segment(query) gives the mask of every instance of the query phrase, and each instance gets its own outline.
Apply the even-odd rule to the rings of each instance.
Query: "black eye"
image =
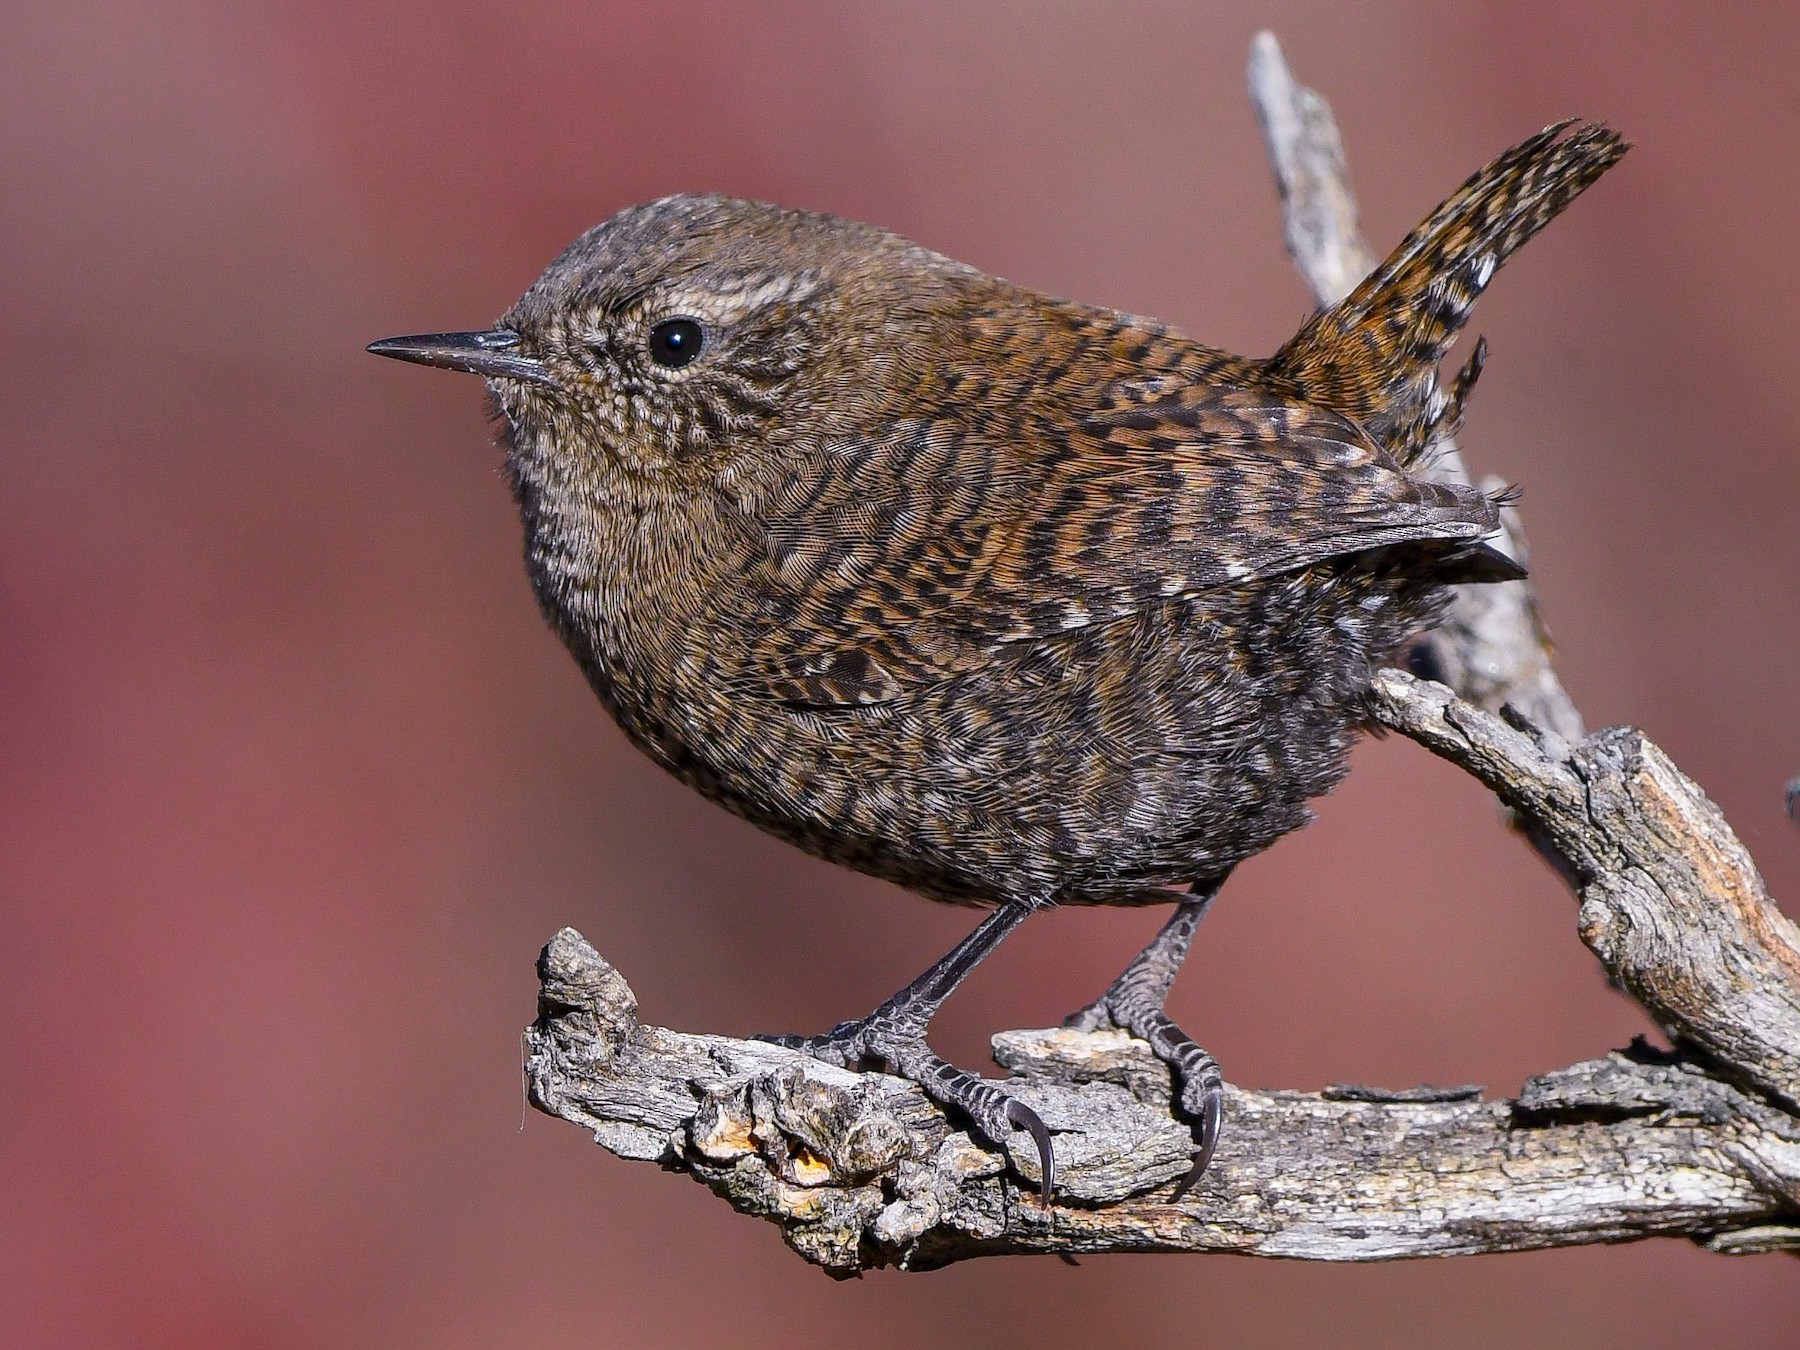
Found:
[[[701,353],[704,341],[703,329],[692,319],[678,318],[662,321],[651,328],[648,341],[651,357],[657,364],[671,368],[685,366]]]

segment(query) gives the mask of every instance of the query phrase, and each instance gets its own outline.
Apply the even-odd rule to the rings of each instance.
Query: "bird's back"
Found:
[[[1416,482],[1345,418],[1275,391],[1261,363],[1205,348],[1159,326],[1013,291],[1012,307],[972,312],[957,358],[941,360],[914,391],[913,416],[789,453],[782,485],[756,484],[753,524],[767,548],[706,589],[704,615],[686,625],[692,658],[662,661],[617,712],[652,755],[712,798],[808,850],[943,899],[983,904],[1026,892],[1070,903],[1136,903],[1158,887],[1221,873],[1307,819],[1305,803],[1341,778],[1370,670],[1431,619],[1442,598],[1436,564],[1494,527],[1493,505],[1478,492]]]

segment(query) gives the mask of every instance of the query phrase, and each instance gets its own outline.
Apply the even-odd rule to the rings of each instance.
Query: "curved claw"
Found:
[[[1170,1203],[1178,1203],[1206,1171],[1214,1155],[1221,1130],[1223,1098],[1222,1089],[1215,1085],[1209,1085],[1203,1098],[1200,1145],[1193,1157],[1192,1165],[1171,1194]]]
[[[1005,1110],[1006,1119],[1016,1127],[1025,1129],[1031,1134],[1039,1156],[1041,1172],[1041,1204],[1047,1208],[1051,1205],[1055,1182],[1055,1165],[1050,1132],[1040,1116],[1031,1108],[1015,1098],[1008,1097]]]

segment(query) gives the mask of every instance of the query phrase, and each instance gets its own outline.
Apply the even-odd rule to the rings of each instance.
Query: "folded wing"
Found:
[[[1161,377],[1117,386],[1084,418],[999,442],[953,420],[899,422],[878,436],[838,438],[822,445],[766,498],[756,522],[766,540],[766,560],[731,617],[741,641],[733,676],[745,692],[819,706],[877,703],[974,668],[1000,647],[1110,621],[1152,604],[1293,571],[1337,556],[1432,540],[1476,549],[1498,524],[1494,502],[1474,488],[1424,482],[1404,472],[1352,422],[1326,410],[1256,388],[1200,383],[1174,387]]]

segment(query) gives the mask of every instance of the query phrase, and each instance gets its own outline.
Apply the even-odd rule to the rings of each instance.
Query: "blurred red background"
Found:
[[[695,1031],[814,1030],[866,1009],[952,944],[971,920],[797,855],[691,796],[628,749],[534,612],[476,383],[373,360],[361,345],[389,333],[486,325],[572,235],[625,204],[674,190],[718,189],[871,219],[1024,284],[1170,319],[1205,341],[1265,353],[1304,315],[1241,75],[1251,33],[1268,24],[1341,116],[1370,237],[1384,248],[1491,153],[1559,116],[1606,117],[1638,142],[1627,162],[1509,267],[1478,314],[1495,350],[1464,440],[1473,463],[1523,484],[1539,582],[1569,684],[1590,720],[1644,725],[1721,803],[1790,907],[1800,890],[1800,834],[1780,814],[1781,785],[1800,768],[1800,561],[1795,239],[1800,236],[1800,7],[1383,3],[839,6],[245,4],[68,0],[0,15],[0,407],[0,862],[5,1093],[0,1105],[0,1341],[35,1346],[909,1344],[1007,1339],[1023,1344],[1794,1345],[1800,1278],[1791,1258],[1716,1258],[1679,1242],[1359,1269],[1171,1257],[997,1262],[834,1285],[692,1183],[606,1156],[572,1128],[521,1110],[518,1030],[533,1014],[533,956],[557,926],[576,924],[628,975],[650,1019]],[[1243,1084],[1483,1082],[1495,1089],[1622,1043],[1644,1025],[1575,940],[1572,903],[1465,780],[1407,743],[1370,744],[1318,823],[1241,870],[1209,924],[1173,1007]],[[992,1029],[1046,1024],[1098,990],[1161,916],[1066,912],[1028,924],[945,1012],[938,1044],[976,1066]]]

